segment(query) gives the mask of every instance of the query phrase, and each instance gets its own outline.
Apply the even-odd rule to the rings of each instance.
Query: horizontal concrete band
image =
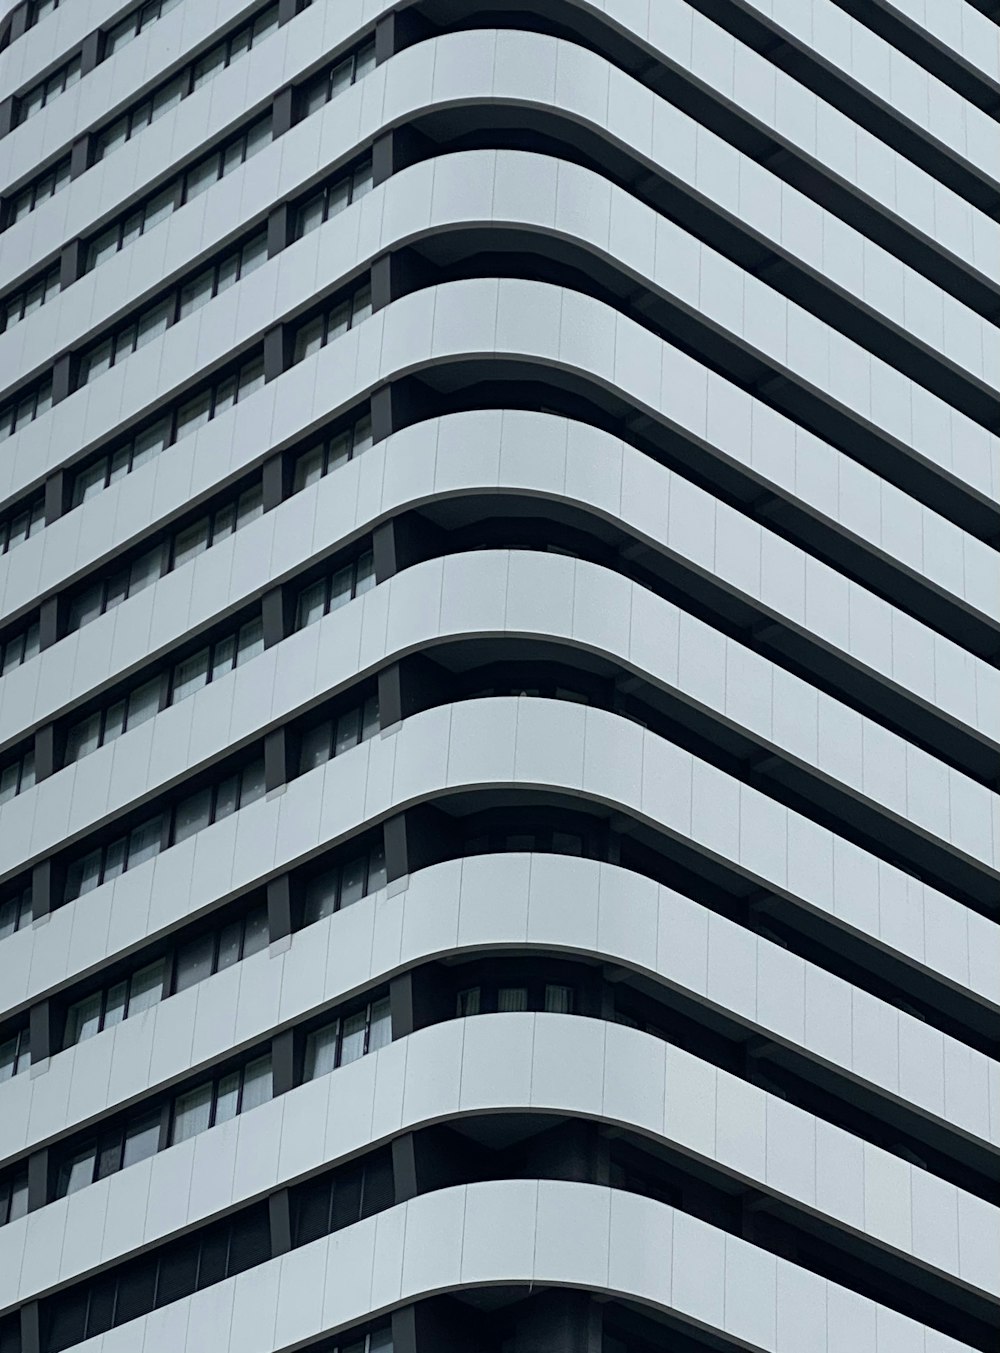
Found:
[[[908,232],[931,243],[988,284],[992,277],[991,253],[1000,238],[994,221],[757,53],[681,3],[613,5],[615,27],[644,48],[650,57],[755,119],[770,135]],[[305,14],[238,64],[242,75],[216,77],[208,88],[219,91],[219,113],[210,98],[193,95],[164,118],[165,134],[161,141],[154,126],[137,139],[145,149],[124,147],[65,191],[75,196],[58,218],[71,235],[89,230],[102,213],[91,184],[111,172],[103,200],[118,202],[156,182],[166,164],[181,164],[216,130],[227,126],[222,107],[245,115],[249,88],[260,102],[316,65],[317,53],[329,52],[392,6],[383,1],[338,11],[336,20]],[[503,78],[510,77],[509,97],[540,106],[566,105],[579,120],[601,126],[626,143],[647,140],[654,106],[667,108],[657,96],[596,53],[547,36],[505,31],[497,36],[500,83],[482,84],[487,70],[475,44],[466,46],[466,84],[451,97],[502,97]],[[0,143],[0,181],[13,184],[108,111],[107,91],[87,77]],[[419,44],[385,66],[430,61],[447,81],[442,55],[464,39],[493,38],[486,33],[448,34]],[[117,56],[117,104],[142,91],[148,78],[138,59],[154,56],[156,37],[130,61],[127,49]],[[33,214],[48,218],[36,257],[45,255],[56,219],[50,205]],[[185,35],[179,17],[166,17],[163,40],[180,43]],[[739,178],[739,152],[711,134]],[[730,61],[712,62],[707,55],[720,45],[733,51]],[[686,118],[678,125],[690,140],[697,124]],[[593,13],[595,5],[582,3],[569,8],[569,21],[577,7]],[[695,25],[704,41],[691,41]],[[162,57],[152,70],[163,70]]]
[[[65,1134],[66,1124],[84,1125],[112,1104],[124,1107],[154,1087],[168,1085],[232,1047],[252,1047],[275,1031],[419,963],[478,947],[545,946],[624,966],[685,993],[687,997],[893,1103],[900,1103],[978,1143],[996,1142],[997,1067],[985,1055],[762,937],[627,869],[563,856],[498,855],[443,863],[411,875],[408,889],[341,912],[328,953],[311,927],[279,963],[262,953],[157,1006],[151,1013],[52,1057],[41,1074],[19,1076],[0,1087],[0,1157],[11,1157]],[[357,782],[356,751],[302,778],[281,798],[249,808],[56,913],[47,924],[4,941],[4,981],[11,974],[11,992],[64,980],[70,965],[95,971],[109,954],[128,954],[152,936],[168,934],[224,897],[255,882],[264,868],[287,865],[291,835],[298,833],[299,849],[322,846],[332,833],[314,828],[318,802],[342,823],[353,814],[343,800]],[[519,732],[499,717],[498,702],[477,701],[485,707],[468,730],[485,739],[491,726],[513,743]],[[539,733],[540,722],[526,717],[520,746]],[[404,745],[416,717],[381,747]],[[275,845],[275,819],[285,830]]]
[[[648,1034],[592,1019],[528,1013],[484,1016],[432,1026],[63,1199],[0,1229],[0,1310],[15,1306],[149,1246],[409,1131],[484,1114],[513,1112],[584,1117],[675,1149],[841,1232],[911,1262],[914,1282],[925,1272],[987,1298],[995,1296],[1000,1253],[1000,1211],[954,1186]]]
[[[619,314],[576,293],[535,288],[536,338],[520,348],[484,323],[472,326],[464,346],[453,336],[450,349],[429,354],[417,327],[429,319],[419,294],[387,308],[377,337],[365,325],[301,365],[307,376],[295,368],[249,399],[245,408],[223,416],[22,545],[9,556],[3,585],[2,614],[11,615],[135,538],[139,523],[155,523],[297,435],[302,435],[323,415],[362,397],[373,384],[438,361],[487,355],[565,369],[616,396],[641,403],[644,413],[680,433],[716,460],[850,540],[856,546],[983,624],[991,626],[998,564],[989,547],[750,394]],[[273,319],[273,294],[284,296],[291,312],[308,305],[330,257],[366,265],[391,241],[457,218],[454,203],[470,180],[493,183],[492,197],[522,197],[534,169],[554,162],[513,152],[472,152],[413,167],[273,260],[270,264],[102,378],[120,392],[114,404],[142,399],[130,393],[137,374],[179,382],[224,360],[234,348],[258,337]],[[657,389],[647,388],[623,365],[616,369],[612,355],[616,332],[629,352],[650,357],[660,374]],[[44,465],[26,451],[0,463],[12,493],[37,485]],[[583,333],[560,333],[558,294]],[[444,319],[455,282],[432,290]],[[558,176],[570,183],[586,171],[559,163]],[[422,185],[423,206],[415,219],[410,189]],[[98,387],[103,400],[110,388],[98,382],[74,398],[87,401]],[[62,460],[68,444],[52,448]],[[397,206],[405,219],[393,226]]]
[[[1000,357],[1000,337],[992,326],[891,255],[747,157],[739,171],[741,202],[729,203],[708,164],[724,152],[716,137],[699,150],[700,176],[695,171],[695,146],[686,173],[677,136],[657,135],[649,168],[695,190],[701,199],[730,217],[742,211],[741,225],[760,240],[835,288],[889,325],[894,333],[906,332],[945,365],[992,390],[996,385],[994,357]],[[173,275],[179,247],[187,252],[179,264],[189,270],[213,243],[217,249],[234,225],[245,225],[255,217],[258,199],[263,209],[316,177],[317,136],[328,163],[336,163],[354,146],[370,144],[383,122],[369,126],[374,111],[362,101],[360,120],[344,100],[361,100],[361,88],[345,95],[285,135],[278,146],[265,150],[242,170],[238,192],[229,180],[212,188],[193,214],[207,212],[196,235],[174,218],[106,263],[0,338],[0,361],[11,384],[22,378],[60,349],[96,334],[130,302],[134,304],[148,293],[151,276],[159,282]],[[611,207],[612,238],[624,263],[639,248],[628,220],[619,224]],[[590,229],[607,222],[609,185],[603,181],[603,196]],[[709,305],[714,296],[722,303],[727,291],[726,282],[702,286]],[[548,196],[544,193],[519,197],[536,211]],[[713,135],[691,123],[690,134],[695,143]],[[634,155],[643,151],[648,137],[626,142]],[[124,199],[107,183],[104,201]],[[813,213],[823,222],[819,233],[809,227]],[[454,208],[474,205],[455,194]],[[149,254],[155,261],[155,273],[142,263]],[[682,116],[667,105],[663,117]],[[384,67],[391,83],[397,66]],[[765,285],[748,276],[747,282],[758,289]],[[648,268],[649,249],[639,261]],[[573,222],[579,233],[581,211]],[[267,183],[262,197],[257,186]]]
[[[138,1347],[167,1347],[183,1352],[277,1353],[434,1293],[506,1285],[578,1287],[670,1315],[731,1340],[751,1353],[799,1353],[803,1348],[848,1347],[861,1353],[961,1353],[967,1346],[660,1203],[621,1191],[583,1184],[527,1180],[472,1184],[424,1195],[81,1345],[80,1353],[132,1353]]]
[[[742,327],[742,305],[735,306],[734,280],[774,302],[766,321],[750,341],[768,345],[768,330],[775,321],[786,338],[775,358],[780,368],[794,371],[795,380],[834,404],[865,430],[916,457],[988,504],[994,501],[1000,481],[995,462],[998,438],[857,344],[840,335],[733,264],[718,257],[719,285],[703,287],[704,296],[683,298],[725,327],[727,322]],[[383,99],[367,98],[369,121],[377,105],[379,118],[370,135],[394,119],[414,117],[422,108],[443,107],[460,102],[469,79],[469,65],[483,67],[481,79],[494,86],[504,78],[495,72],[503,50],[513,42],[541,39],[535,35],[511,33],[471,33],[446,36],[410,49],[339,98],[327,111],[340,110],[339,129],[365,122],[365,91],[370,81],[382,79],[381,71],[401,70],[398,90],[385,89]],[[173,385],[170,369],[159,364],[159,353],[176,347],[181,329],[177,327],[140,354],[67,399],[10,439],[10,454],[19,457],[24,446],[35,474],[56,450],[60,462],[68,449],[104,437],[143,408],[143,392],[151,386],[140,378],[153,357],[157,356],[158,388],[165,390]],[[241,179],[250,166],[233,174],[230,188],[224,191],[224,182],[176,215],[171,224],[184,231],[188,241],[206,238],[206,213],[216,214],[223,206],[226,196],[239,198],[243,208],[239,220],[248,220]],[[642,271],[652,268],[656,214],[647,209],[649,228],[640,228],[627,248]],[[300,129],[311,128],[313,153],[305,163],[314,167],[316,150],[324,154],[324,123],[307,119]],[[275,163],[260,169],[260,183],[267,181],[266,206],[275,201]],[[413,229],[414,201],[403,205],[408,228]],[[473,39],[483,40],[481,51],[461,51],[462,45]],[[16,228],[5,246],[5,254],[16,256]],[[250,296],[265,285],[264,277],[249,280]],[[449,46],[432,62],[436,45],[449,43],[459,40],[454,50]],[[981,358],[983,344],[973,337],[967,347]],[[636,223],[623,220],[622,238],[627,241]],[[468,184],[459,199],[464,213],[469,211]],[[10,334],[19,346],[25,341],[18,324]],[[541,198],[552,212],[555,194],[552,190]],[[231,293],[230,306],[246,291],[241,286]],[[606,196],[611,189],[600,175],[594,175]],[[515,97],[502,92],[490,96],[507,103]],[[683,260],[680,277],[690,276],[690,262]],[[160,244],[161,258],[169,227],[164,227]],[[597,209],[602,220],[610,209],[603,203]],[[273,319],[273,291],[269,291],[269,315]],[[121,388],[126,371],[129,375],[128,392]],[[48,334],[51,319],[37,327]],[[159,266],[145,277],[164,275]],[[36,354],[53,350],[31,345]],[[420,58],[425,68],[409,69]],[[615,254],[614,241],[608,240],[608,252]],[[694,244],[682,231],[677,237]],[[37,221],[33,241],[43,225]],[[993,371],[985,379],[995,385]],[[538,206],[538,195],[527,199]],[[652,127],[653,109],[647,113]],[[576,109],[566,115],[578,118]],[[486,186],[492,194],[492,177]]]
[[[905,828],[916,852],[929,843],[939,870],[957,866],[988,893],[990,878],[1000,883],[996,836],[997,798],[989,790],[663,598],[604,566],[529,550],[453,554],[417,565],[386,581],[386,598],[361,602],[361,619],[345,607],[318,621],[324,632],[301,631],[284,639],[277,654],[264,653],[129,733],[26,790],[3,808],[5,845],[0,846],[0,868],[9,874],[108,822],[137,802],[137,787],[146,800],[182,782],[196,770],[354,684],[372,669],[455,640],[514,639],[527,635],[564,646],[569,663],[575,654],[596,656],[747,736],[790,768],[812,771],[818,786],[834,786],[888,823]],[[359,669],[359,637],[373,627],[366,609],[384,621],[382,650]],[[332,656],[317,667],[318,646]],[[326,516],[320,501],[316,521]]]
[[[837,69],[881,109],[890,110],[896,119],[923,132],[930,142],[947,148],[950,155],[966,162],[986,178],[996,178],[996,166],[1000,151],[1000,132],[994,119],[848,12],[838,7],[835,0],[741,0],[740,8],[763,19],[797,49],[811,53],[826,69]]]
[[[615,524],[830,655],[988,748],[1000,741],[1000,676],[994,668],[763,526],[618,440],[582,424],[534,424],[544,453],[528,471],[522,456],[509,487],[576,503]],[[615,358],[588,355],[587,329],[608,314],[598,303],[571,292],[508,280],[459,282],[405,297],[197,434],[183,461],[166,452],[143,476],[128,477],[102,510],[88,514],[85,525],[92,549],[115,516],[139,510],[162,476],[171,480],[171,496],[191,491],[195,464],[211,458],[223,421],[234,444],[284,444],[289,427],[302,430],[303,412],[328,376],[346,389],[371,388],[380,366],[398,373],[427,360],[443,362],[458,351],[524,352],[542,346],[548,362],[589,364],[602,382],[631,394],[653,411],[684,397],[684,371],[669,364],[663,380],[642,381],[643,360],[676,353],[619,316]],[[3,678],[0,684],[0,738],[13,738],[118,675],[137,668],[189,630],[279,580],[307,558],[314,530],[277,533],[272,512],[231,539]],[[485,412],[463,423],[446,420],[419,424],[401,433],[406,448],[393,453],[391,474],[372,452],[338,473],[335,515],[324,523],[325,541],[348,540],[389,516],[459,487],[465,488],[493,492],[497,489],[496,442],[505,440],[502,418]],[[563,489],[553,493],[548,428],[559,438],[570,427],[565,463],[555,442],[555,479],[565,476]],[[295,497],[280,510],[300,519],[322,496],[319,489]],[[443,432],[450,443],[447,491],[435,478]],[[489,439],[484,446],[454,441],[477,420]],[[711,395],[704,384],[689,418],[697,423]],[[191,584],[214,576],[218,581],[211,591]],[[271,542],[268,562],[261,556],[261,541]]]

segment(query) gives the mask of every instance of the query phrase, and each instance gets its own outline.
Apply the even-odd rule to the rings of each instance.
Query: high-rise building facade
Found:
[[[999,737],[1000,28],[989,0],[0,0],[0,1353],[953,1353],[997,1349],[1000,1307],[1000,832],[996,809]]]

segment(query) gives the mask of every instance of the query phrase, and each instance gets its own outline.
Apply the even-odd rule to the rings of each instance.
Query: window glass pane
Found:
[[[0,771],[0,804],[5,803],[17,795],[20,776],[20,762],[16,762]]]
[[[239,919],[224,926],[219,935],[217,963],[217,971],[221,971],[239,961],[243,925]]]
[[[460,1017],[466,1017],[480,1014],[481,1008],[481,996],[479,986],[460,991],[457,995],[456,1006],[456,1014]]]
[[[104,865],[102,878],[105,882],[120,876],[124,871],[126,864],[127,847],[128,841],[127,837],[121,837],[107,846],[104,853]]]
[[[293,490],[296,493],[318,481],[323,475],[323,449],[321,446],[312,449],[300,456],[296,463]]]
[[[158,712],[162,683],[158,676],[129,694],[126,728],[131,730],[145,722]]]
[[[214,415],[218,416],[232,407],[236,400],[238,383],[236,375],[225,378],[216,388],[215,395]]]
[[[334,1022],[310,1035],[307,1040],[305,1058],[304,1080],[308,1081],[332,1071],[336,1064],[336,1051],[339,1028],[339,1020]]]
[[[391,1025],[390,1000],[386,998],[372,1004],[369,1030],[368,1047],[369,1052],[375,1051],[391,1042]]]
[[[236,530],[263,514],[262,492],[262,486],[258,484],[241,494],[237,505]]]
[[[176,187],[172,184],[166,187],[146,204],[143,214],[143,231],[148,231],[167,218],[173,211],[176,199],[177,191]]]
[[[240,778],[238,774],[234,774],[219,783],[216,789],[215,810],[214,821],[220,821],[232,814],[238,808]]]
[[[212,975],[214,968],[215,938],[213,934],[209,933],[186,944],[180,948],[177,955],[174,991],[178,993]]]
[[[240,278],[245,278],[268,260],[268,249],[266,232],[262,232],[254,237],[243,246],[241,254],[240,269]]]
[[[147,1115],[129,1126],[126,1130],[122,1169],[147,1158],[156,1153],[159,1144],[160,1124],[160,1112],[155,1112]]]
[[[124,731],[126,705],[124,701],[118,701],[107,709],[105,716],[102,745],[112,741]]]
[[[337,337],[347,332],[351,321],[351,301],[345,301],[335,306],[330,312],[327,319],[327,342],[333,341]]]
[[[211,391],[206,391],[193,398],[182,405],[178,412],[177,419],[177,436],[178,440],[199,428],[209,421],[211,414]]]
[[[547,984],[545,988],[545,1003],[544,1007],[547,1012],[570,1014],[573,1008],[573,989],[565,985]]]
[[[271,1056],[267,1055],[249,1064],[244,1072],[241,1112],[244,1112],[272,1099]]]
[[[364,894],[364,890],[367,860],[363,855],[346,863],[343,867],[342,874],[340,906],[345,907],[359,900]]]
[[[355,80],[359,80],[375,68],[375,48],[374,43],[369,42],[357,52],[355,59]]]
[[[0,1083],[9,1080],[16,1074],[18,1056],[19,1036],[15,1037],[0,1043]]]
[[[131,977],[128,1004],[128,1017],[131,1018],[159,1003],[162,997],[165,971],[165,959],[159,959],[134,973]]]
[[[183,319],[198,309],[212,298],[214,282],[214,269],[208,269],[200,274],[181,288],[178,318]]]
[[[174,1104],[174,1119],[171,1139],[173,1143],[179,1143],[209,1128],[212,1104],[212,1082],[200,1086],[177,1097]]]
[[[246,958],[266,948],[269,942],[268,916],[266,906],[257,906],[247,916],[245,920],[243,943],[243,957]]]
[[[241,368],[239,375],[239,398],[243,400],[264,385],[264,371],[262,359],[254,359]]]
[[[105,1134],[99,1146],[96,1158],[95,1179],[99,1180],[117,1172],[122,1168],[122,1137],[119,1129],[115,1128]]]
[[[158,815],[131,831],[129,839],[128,867],[133,868],[159,854],[162,830],[162,817]]]
[[[384,849],[380,844],[371,851],[369,862],[368,891],[372,892],[386,885],[387,879]]]
[[[361,739],[366,740],[379,731],[379,707],[377,697],[371,697],[365,702],[362,713]]]
[[[173,675],[172,702],[176,703],[204,687],[208,683],[209,661],[209,648],[204,648],[175,666]]]
[[[175,810],[173,838],[174,844],[178,844],[208,826],[211,820],[212,790],[207,788],[187,797],[178,804]]]
[[[197,90],[226,64],[226,53],[224,45],[219,45],[211,50],[196,63],[193,74],[192,89]]]
[[[361,721],[361,710],[356,707],[341,714],[337,721],[336,739],[334,746],[334,755],[339,755],[357,745],[360,739]]]
[[[350,460],[352,435],[350,429],[333,437],[329,443],[328,473]]]
[[[236,1116],[239,1105],[239,1095],[241,1075],[239,1071],[235,1071],[224,1076],[219,1080],[216,1098],[215,1125],[220,1124]]]
[[[194,166],[186,174],[184,198],[185,202],[190,202],[215,183],[219,177],[219,160],[218,153],[213,152],[206,160]]]
[[[343,1022],[343,1034],[341,1048],[340,1064],[345,1065],[362,1056],[364,1052],[365,1036],[368,1013],[366,1009],[345,1018]]]
[[[212,651],[212,681],[216,680],[232,671],[235,665],[237,645],[237,636],[231,635],[216,642]]]
[[[299,598],[298,605],[297,628],[303,628],[313,623],[323,616],[325,608],[325,581],[320,581],[304,589]]]
[[[131,467],[133,472],[160,453],[169,444],[170,432],[170,420],[168,416],[159,420],[148,428],[136,434],[132,448]]]
[[[345,179],[331,185],[327,193],[326,216],[328,220],[338,214],[349,205],[351,186],[349,180]]]
[[[527,1010],[527,989],[522,987],[501,987],[498,991],[498,1010],[502,1012],[514,1012]]]
[[[13,1222],[27,1215],[28,1193],[27,1179],[19,1178],[13,1181],[11,1185],[8,1217],[8,1221]]]
[[[103,1028],[108,1029],[124,1020],[128,987],[128,982],[120,982],[110,987],[107,993],[103,1023]]]
[[[85,384],[99,376],[109,369],[111,365],[113,344],[111,338],[97,345],[83,356],[79,378],[80,384]]]
[[[90,1184],[93,1180],[95,1160],[95,1148],[92,1146],[78,1153],[61,1167],[59,1196],[67,1196]]]
[[[132,562],[128,572],[128,581],[127,590],[129,596],[133,596],[159,579],[161,571],[162,547],[158,545]]]
[[[81,859],[73,862],[67,872],[66,895],[68,901],[97,887],[100,880],[100,871],[102,859],[102,851],[98,848]]]
[[[206,516],[180,532],[174,538],[174,568],[178,568],[208,548],[209,544],[209,520]]]
[[[330,756],[330,726],[327,722],[317,727],[306,731],[303,735],[301,743],[299,767],[300,773],[304,773],[326,762]]]
[[[135,344],[137,350],[141,348],[154,338],[160,336],[167,330],[173,310],[173,297],[161,302],[145,313],[138,321]]]
[[[296,333],[293,354],[293,362],[299,362],[319,351],[323,344],[323,317],[319,317],[303,324]]]
[[[353,81],[353,55],[338,63],[331,72],[329,83],[329,97],[333,98],[351,85]]]
[[[336,610],[350,600],[353,592],[353,577],[354,571],[352,566],[348,565],[334,574],[331,580],[329,611]]]
[[[68,1047],[94,1035],[99,1031],[102,998],[100,991],[71,1006],[67,1014],[64,1045]]]
[[[308,925],[334,913],[336,909],[339,875],[339,870],[331,870],[310,880],[307,885],[304,903],[304,923]]]
[[[151,101],[151,109],[150,120],[154,121],[179,103],[183,97],[188,77],[184,75],[176,77],[154,95]]]
[[[296,236],[300,238],[317,228],[324,220],[325,203],[324,194],[320,193],[301,206],[297,214],[296,229]]]
[[[237,666],[238,666],[264,652],[262,619],[256,619],[242,626],[240,631],[237,658]]]
[[[362,555],[357,561],[355,591],[355,595],[359,596],[375,585],[375,577],[373,555],[370,551]]]
[[[263,760],[253,763],[244,769],[241,776],[240,793],[240,808],[245,807],[264,796],[266,792],[266,785]]]

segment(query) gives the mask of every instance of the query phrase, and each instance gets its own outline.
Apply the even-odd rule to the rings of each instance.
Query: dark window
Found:
[[[70,1005],[67,1012],[63,1047],[69,1047],[142,1012],[199,981],[240,961],[268,946],[268,922],[266,904],[258,903],[242,914],[227,920],[194,939],[179,944],[175,950],[140,965],[131,973]]]
[[[379,730],[379,713],[377,696],[371,696],[361,705],[354,705],[335,715],[311,724],[300,734],[299,773],[305,773],[367,740]]]
[[[94,161],[99,160],[126,142],[212,78],[216,73],[229,65],[278,28],[278,4],[271,4],[210,49],[101,131],[95,138]]]
[[[239,166],[271,142],[271,117],[269,112],[224,142],[117,220],[90,241],[86,251],[85,271],[94,269],[135,240]]]
[[[4,332],[43,306],[60,292],[60,268],[56,265],[39,274],[16,291],[8,295],[0,305],[0,333]]]
[[[146,2],[134,10],[106,32],[103,47],[103,58],[106,59],[126,45],[158,19],[172,10],[181,0],[146,0]]]
[[[41,530],[45,524],[44,498],[40,496],[15,509],[14,514],[0,522],[0,555],[6,554]]]
[[[27,1171],[22,1170],[8,1178],[0,1181],[0,1227],[27,1215],[28,1189]]]
[[[348,172],[340,172],[327,183],[312,191],[295,209],[293,234],[295,239],[301,238],[367,194],[373,186],[372,160],[368,158]]]
[[[263,796],[265,791],[263,759],[251,761],[204,788],[186,795],[171,806],[139,823],[129,831],[89,850],[68,863],[63,901],[69,902],[159,854],[161,850],[181,841]]]
[[[69,156],[65,156],[5,199],[3,204],[2,223],[4,229],[13,226],[51,198],[70,182],[71,161]],[[32,292],[37,287],[39,279],[30,284]],[[44,276],[51,276],[51,271]],[[42,299],[38,304],[45,303]],[[25,295],[23,290],[19,295]],[[56,277],[58,283],[58,271]]]
[[[298,454],[294,467],[293,492],[301,491],[357,456],[372,445],[372,428],[370,415],[365,414],[350,426],[320,440]]]
[[[259,352],[231,371],[159,415],[125,442],[76,473],[73,483],[71,506],[75,508],[128,474],[140,468],[170,446],[259,389],[264,383],[263,358]]]
[[[230,672],[263,651],[262,623],[259,617],[248,621],[172,665],[168,672],[145,678],[130,690],[120,693],[106,706],[76,721],[68,730],[63,764],[71,764],[153,717],[161,709],[176,703]],[[78,623],[86,623],[93,615],[78,608],[76,614],[84,616]]]
[[[52,384],[51,377],[45,377],[42,381],[37,381],[29,388],[23,390],[12,400],[0,408],[0,441],[6,440],[10,436],[19,431],[49,410],[52,404]]]
[[[303,910],[303,925],[309,925],[357,901],[387,884],[384,847],[379,843],[368,851],[357,854],[344,862],[313,876],[306,882]]]
[[[330,574],[303,588],[297,597],[295,628],[300,629],[314,622],[365,592],[376,584],[372,551],[366,551],[354,561],[340,566]]]
[[[0,940],[1,940],[30,924],[32,919],[32,890],[30,885],[3,897],[0,901]]]
[[[30,1042],[28,1026],[24,1026],[13,1033],[0,1034],[0,1082],[10,1079],[28,1068],[30,1064]]]
[[[329,1022],[308,1035],[306,1040],[303,1079],[309,1081],[330,1072],[388,1044],[392,1037],[389,998],[385,997],[368,1003]]]
[[[294,331],[292,360],[295,364],[317,352],[328,343],[345,333],[356,324],[362,322],[371,312],[371,288],[366,284],[350,295],[338,300],[310,318],[300,322]]]
[[[164,1105],[138,1107],[125,1117],[103,1125],[96,1133],[68,1145],[59,1158],[55,1184],[55,1197],[65,1197],[159,1152],[165,1124],[168,1144],[182,1141],[266,1102],[272,1097],[271,1061],[268,1053],[233,1069],[181,1091]]]
[[[292,1247],[305,1245],[385,1209],[393,1204],[393,1178],[390,1152],[384,1150],[375,1153],[362,1162],[331,1172],[291,1189]]]
[[[461,987],[457,992],[455,1012],[458,1017],[467,1017],[487,1013],[511,1013],[532,1010],[552,1013],[573,1014],[575,999],[574,987],[568,985],[548,982],[512,980],[508,983],[497,981]]]
[[[108,1273],[44,1301],[43,1346],[47,1353],[54,1353],[102,1333],[271,1259],[271,1247],[267,1203],[258,1203],[236,1215],[125,1264]]]
[[[267,259],[267,231],[261,230],[189,279],[147,305],[114,333],[101,339],[81,356],[76,387],[81,387],[121,362],[133,353],[262,265]]]
[[[39,624],[36,620],[30,622],[24,627],[8,634],[5,639],[0,639],[0,676],[5,675],[37,655],[40,650],[40,633]]]
[[[311,77],[303,86],[300,92],[300,116],[308,117],[375,68],[375,46],[373,41],[368,41],[354,52],[339,59],[326,69]]]
[[[14,124],[19,125],[31,117],[76,83],[81,77],[81,56],[77,53],[18,97],[15,104]]]
[[[0,765],[0,806],[35,784],[35,772],[34,751],[32,746],[18,756]]]

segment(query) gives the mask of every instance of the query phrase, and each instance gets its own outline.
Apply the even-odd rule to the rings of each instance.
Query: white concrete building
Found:
[[[99,0],[0,0],[0,1353],[949,1353],[996,1349],[1000,1299],[999,574],[1000,34],[992,0]]]

